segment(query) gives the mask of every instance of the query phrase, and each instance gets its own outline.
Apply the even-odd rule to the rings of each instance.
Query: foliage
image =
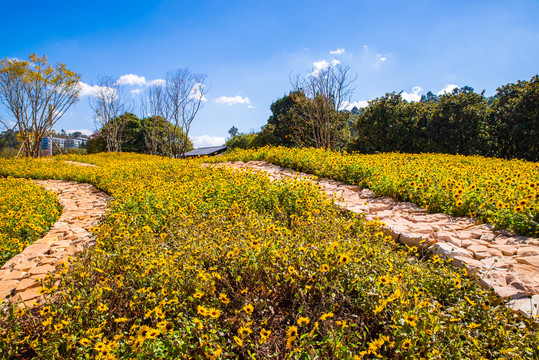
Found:
[[[493,224],[500,228],[513,230],[524,235],[539,236],[539,163],[516,160],[509,161],[493,158],[437,154],[412,154],[390,153],[367,155],[341,153],[311,149],[289,149],[281,148],[265,148],[254,151],[231,153],[227,158],[231,160],[262,160],[316,175],[346,182],[368,188],[380,195],[386,195],[400,201],[410,201],[426,208],[431,212],[443,212],[450,215],[475,217],[479,220]]]
[[[497,155],[506,158],[523,158],[532,161],[539,161],[539,75],[535,75],[530,81],[519,81],[515,84],[508,84],[499,88],[493,104],[492,124],[496,147],[498,151]]]
[[[106,151],[106,141],[99,131],[90,136],[87,143],[87,150],[88,154],[93,154]]]
[[[452,93],[437,96],[430,92],[422,97],[421,102],[408,102],[402,99],[401,94],[391,93],[371,101],[358,118],[353,142],[348,149],[368,153],[399,151],[412,153],[433,152],[452,154],[494,156],[506,158],[520,158],[539,162],[538,140],[539,134],[539,76],[535,75],[530,81],[520,81],[515,84],[508,84],[501,87],[493,98],[486,98],[483,93],[477,95],[470,86],[454,89]]]
[[[389,93],[382,97],[369,102],[369,106],[364,111],[357,121],[357,136],[351,149],[369,153],[398,151],[407,153],[432,152],[467,155],[482,154],[488,154],[489,148],[488,103],[482,94],[475,94],[466,87],[466,91],[457,91],[437,97],[436,101],[410,102],[403,100],[400,94]]]
[[[135,152],[142,153],[146,151],[146,146],[144,139],[144,134],[141,120],[135,115],[131,113],[125,113],[119,116],[123,118],[120,120],[124,125],[124,127],[121,136],[121,147],[122,151],[127,152]]]
[[[295,98],[299,96],[299,92],[291,92],[287,95],[286,95],[272,103],[270,107],[272,114],[268,120],[266,126],[270,126],[272,135],[274,140],[267,144],[268,145],[292,147],[297,145],[296,139],[298,134],[294,131],[295,117],[295,110],[297,105]]]
[[[253,142],[256,138],[259,135],[255,133],[239,133],[234,136],[228,139],[227,140],[225,144],[226,145],[228,149],[248,149],[254,147]]]
[[[15,120],[23,143],[24,155],[37,158],[41,153],[41,140],[50,133],[54,125],[65,112],[77,101],[80,88],[79,82],[80,76],[67,68],[64,64],[58,63],[54,67],[47,62],[46,56],[40,57],[32,53],[27,60],[10,59],[6,58],[1,61],[0,76],[0,101],[4,104]]]
[[[27,180],[10,178],[4,178],[0,177],[0,267],[8,260],[20,252],[27,246],[40,237],[49,229],[54,222],[58,220],[61,208],[55,195],[45,190],[39,186]]]
[[[168,128],[174,126],[159,116],[147,117],[140,120],[135,114],[129,113],[124,113],[113,119],[114,123],[122,124],[122,132],[119,134],[120,138],[119,147],[122,152],[132,152],[168,156],[172,156],[169,147],[168,137],[171,132]],[[94,153],[101,152],[106,150],[106,143],[101,131],[91,137],[88,143],[88,153]],[[191,140],[187,137],[187,152],[194,148]],[[179,136],[184,137],[182,130],[180,129],[175,131]]]
[[[410,110],[413,105],[409,104],[403,100],[400,94],[388,93],[383,97],[370,101],[368,107],[364,109],[364,113],[358,117],[356,125],[356,138],[352,149],[367,153],[395,151],[410,152],[418,152],[418,147],[419,137],[417,133],[417,117],[412,116]]]
[[[29,311],[10,309],[0,320],[0,349],[4,355],[46,358],[273,358],[392,358],[495,358],[530,359],[538,356],[536,326],[505,308],[462,272],[447,266],[437,257],[425,257],[399,247],[382,233],[379,224],[366,222],[359,216],[339,210],[311,184],[292,179],[273,183],[266,175],[200,165],[202,160],[177,160],[131,154],[99,154],[90,156],[56,157],[54,167],[37,160],[25,162],[0,159],[0,173],[26,177],[51,177],[90,182],[114,196],[106,220],[96,229],[97,241],[95,248],[82,254],[71,265],[43,282],[43,290],[46,294],[58,279],[58,296],[50,296],[42,308]],[[77,168],[62,163],[65,159],[95,163],[99,168]],[[315,151],[321,156],[330,152]]]

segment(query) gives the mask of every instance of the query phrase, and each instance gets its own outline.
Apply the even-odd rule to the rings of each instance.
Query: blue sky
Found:
[[[183,68],[207,75],[208,95],[204,106],[193,123],[190,135],[199,147],[222,143],[233,125],[243,132],[259,130],[268,120],[271,103],[291,91],[289,75],[306,74],[316,66],[337,60],[349,66],[357,78],[353,99],[358,105],[392,91],[402,91],[406,98],[414,100],[427,91],[440,92],[449,85],[470,86],[478,92],[485,90],[487,95],[493,95],[499,85],[528,79],[539,72],[539,1],[366,1],[283,1],[279,0],[267,1],[98,1],[11,2],[4,4],[0,18],[0,58],[27,58],[31,52],[47,55],[51,63],[60,62],[81,75],[84,83],[92,86],[104,75],[122,80],[135,102],[150,81],[165,78],[167,71]],[[86,94],[57,122],[56,129],[95,129]],[[141,115],[136,106],[134,112]]]

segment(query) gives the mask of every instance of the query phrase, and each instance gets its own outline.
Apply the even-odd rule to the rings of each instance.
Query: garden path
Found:
[[[85,247],[92,246],[95,241],[90,232],[91,228],[97,225],[104,214],[109,196],[89,184],[55,180],[35,180],[36,183],[57,194],[60,203],[63,207],[63,212],[58,220],[45,236],[27,247],[19,254],[13,257],[0,268],[0,302],[7,297],[13,302],[17,302],[22,306],[32,307],[41,300],[39,279],[54,271],[64,262],[68,262],[70,257],[80,253]],[[86,164],[73,164],[77,165],[88,165]]]
[[[247,169],[266,172],[272,179],[297,178],[314,182],[330,197],[335,197],[336,204],[350,211],[365,214],[366,220],[379,220],[384,223],[384,230],[398,241],[408,246],[427,247],[440,256],[449,258],[454,266],[463,267],[475,275],[482,287],[491,289],[503,299],[507,301],[506,305],[530,317],[539,317],[539,239],[520,236],[504,231],[496,231],[490,224],[478,224],[474,219],[461,217],[458,218],[443,214],[429,214],[427,210],[410,203],[397,202],[387,197],[378,197],[370,190],[332,180],[316,178],[309,174],[298,172],[262,161],[236,162],[217,164],[224,165],[237,169]]]

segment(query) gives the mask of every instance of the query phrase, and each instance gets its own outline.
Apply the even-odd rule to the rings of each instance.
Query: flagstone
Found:
[[[8,296],[17,288],[16,295],[9,298],[13,302],[20,301],[19,306],[27,306],[32,307],[35,302],[40,300],[40,296],[37,292],[40,286],[35,281],[54,271],[60,263],[67,262],[86,247],[92,246],[96,243],[89,230],[98,224],[99,220],[103,217],[109,197],[89,184],[84,184],[55,180],[40,180],[35,182],[56,193],[60,203],[63,207],[63,211],[58,222],[54,224],[46,235],[29,246],[4,264],[0,273],[0,290],[2,294]]]
[[[517,298],[529,294],[535,296],[539,293],[539,239],[518,236],[508,231],[495,230],[492,224],[478,224],[476,219],[461,217],[457,218],[444,214],[430,214],[424,209],[414,204],[395,201],[386,197],[377,197],[373,191],[333,180],[321,179],[260,161],[246,162],[237,161],[232,163],[211,165],[214,166],[226,165],[238,169],[247,169],[257,171],[266,171],[272,179],[277,179],[285,175],[301,178],[319,185],[320,190],[332,198],[337,195],[342,197],[336,201],[337,205],[357,213],[364,213],[367,220],[379,219],[383,225],[385,234],[390,235],[394,240],[410,246],[430,247],[433,252],[451,259],[453,266],[464,268],[469,272],[478,276],[478,282],[491,289],[502,298]],[[517,312],[523,306],[514,306]]]

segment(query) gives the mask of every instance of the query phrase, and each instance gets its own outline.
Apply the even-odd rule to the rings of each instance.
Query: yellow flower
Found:
[[[349,256],[345,254],[341,254],[340,256],[339,254],[338,264],[345,264],[349,262],[350,261],[350,257]]]
[[[217,309],[213,308],[210,308],[208,312],[208,315],[215,319],[219,317],[221,313],[221,311]]]
[[[197,310],[198,314],[202,315],[203,316],[207,316],[208,314],[208,310],[204,307],[200,305],[198,307],[197,305]]]
[[[476,304],[476,303],[466,296],[465,297],[466,301],[472,306],[475,306]]]
[[[380,313],[385,307],[387,303],[387,301],[385,300],[381,300],[379,304],[379,305],[376,306],[373,311],[375,314]]]
[[[79,340],[80,344],[84,346],[88,346],[92,343],[91,342],[90,340],[86,338],[83,338]]]
[[[412,344],[412,341],[410,339],[406,339],[406,341],[405,339],[401,345],[401,348],[405,350],[409,348]]]
[[[147,338],[148,332],[152,329],[148,326],[146,325],[142,325],[137,332],[138,337]]]
[[[198,329],[201,330],[203,329],[203,325],[202,321],[196,318],[193,319],[195,320],[193,320],[195,324],[196,324]]]
[[[251,313],[255,310],[254,309],[253,305],[249,304],[248,304],[244,306],[243,309],[247,314],[253,314]]]
[[[226,304],[230,303],[230,301],[226,294],[224,293],[220,293],[219,296],[219,298],[223,304],[228,305]]]
[[[334,313],[333,312],[329,312],[324,314],[320,317],[320,320],[326,320],[333,317],[334,315]]]
[[[328,272],[330,269],[329,265],[325,264],[322,264],[320,267],[320,271],[323,272]]]
[[[268,330],[264,329],[261,329],[260,334],[260,344],[264,344],[267,340],[269,336],[270,336],[272,332]]]
[[[198,299],[203,297],[204,295],[204,293],[202,292],[195,292],[193,295],[193,297]]]
[[[240,327],[238,330],[238,334],[242,337],[244,337],[252,333],[252,330],[250,328],[246,327]]]
[[[418,316],[417,316],[413,314],[409,314],[407,313],[403,315],[403,320],[408,323],[413,327],[415,327],[417,324],[418,318],[419,320]]]
[[[287,330],[286,334],[287,338],[288,339],[292,338],[295,339],[298,335],[298,330],[297,326],[290,326]]]
[[[233,337],[233,338],[235,342],[238,346],[243,347],[243,340],[240,338],[236,336]]]
[[[299,317],[297,321],[297,324],[301,326],[303,326],[309,324],[310,320],[308,317]]]
[[[160,333],[158,329],[149,328],[147,333],[146,334],[146,338],[149,339],[155,339]]]
[[[206,357],[210,360],[214,360],[218,358],[222,355],[222,350],[221,348],[217,348],[217,349],[210,353],[206,352],[205,353]]]
[[[100,303],[97,308],[97,311],[102,312],[104,312],[108,310],[108,306],[102,303]]]
[[[173,324],[165,320],[163,320],[157,324],[158,329],[163,333],[166,333],[172,330],[173,328]]]

